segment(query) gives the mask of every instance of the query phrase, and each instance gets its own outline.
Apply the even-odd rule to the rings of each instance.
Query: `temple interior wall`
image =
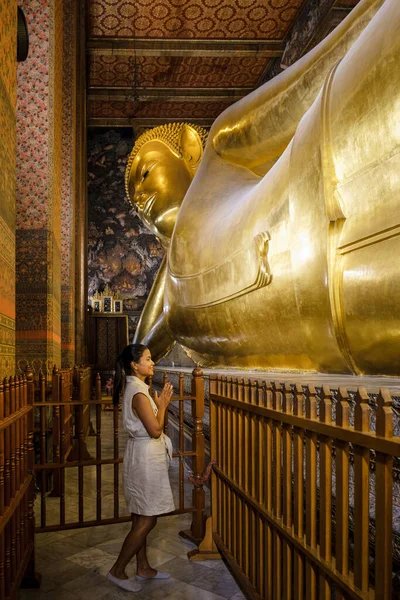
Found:
[[[0,0],[0,52],[2,59],[0,63],[0,168],[1,172],[0,185],[0,341],[0,378],[14,371],[15,367],[15,188],[16,166],[16,141],[15,137],[16,121],[17,64],[15,43],[17,27],[17,3],[9,0]]]
[[[49,3],[23,1],[21,5],[29,22],[30,50],[27,60],[18,67],[17,116],[17,251],[16,258],[17,274],[16,295],[17,331],[16,335],[17,361],[38,359],[55,364],[61,363],[61,205],[62,174],[63,48],[63,10],[61,0],[54,0]]]
[[[126,199],[124,193],[124,177],[127,160],[134,143],[132,129],[109,130],[105,129],[89,129],[88,144],[88,291],[90,297],[97,291],[102,292],[107,284],[114,293],[118,292],[122,295],[124,312],[129,318],[129,340],[132,340],[140,312],[143,308],[151,287],[164,255],[164,251],[156,238],[143,224]]]

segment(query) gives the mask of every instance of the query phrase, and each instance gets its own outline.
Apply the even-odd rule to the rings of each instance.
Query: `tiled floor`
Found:
[[[221,559],[196,562],[187,561],[187,552],[193,547],[191,543],[179,537],[178,532],[182,529],[187,529],[191,520],[186,514],[160,518],[156,528],[150,533],[148,554],[150,562],[154,567],[170,573],[172,579],[144,582],[140,592],[134,593],[121,590],[108,581],[105,576],[114,561],[126,533],[129,529],[129,524],[120,524],[63,532],[37,534],[37,569],[42,575],[41,590],[21,590],[19,600],[76,600],[80,599],[93,600],[125,600],[137,598],[141,600],[159,599],[180,600],[221,600],[225,599],[240,600],[244,597]],[[135,560],[127,568],[128,575],[135,575]]]
[[[221,600],[229,598],[239,600],[244,597],[221,559],[189,563],[186,553],[194,547],[190,542],[179,537],[179,531],[188,529],[190,524],[189,513],[159,518],[156,528],[149,534],[148,553],[151,566],[171,573],[171,579],[146,582],[142,584],[142,590],[136,594],[124,591],[116,587],[105,578],[119,551],[123,540],[129,529],[129,523],[118,524],[40,534],[36,534],[36,569],[42,576],[41,590],[20,590],[19,600],[125,600],[137,598],[141,600],[159,599],[180,600]],[[78,518],[78,469],[74,467],[66,469],[66,522],[76,522]],[[96,518],[96,467],[84,467],[84,520]],[[102,470],[102,517],[112,517],[114,508],[113,501],[114,474],[112,465],[103,465]],[[110,413],[102,413],[102,457],[113,457],[113,440],[112,417]],[[46,496],[46,525],[59,523],[60,499]],[[179,491],[179,466],[175,458],[169,473],[177,506]],[[187,482],[187,472],[185,478],[185,506],[190,505],[192,486]],[[39,495],[35,504],[36,523],[40,524],[41,503]],[[126,514],[122,490],[122,477],[120,477],[120,514]],[[88,451],[95,457],[95,437],[88,437]],[[127,569],[128,575],[135,575],[135,559]],[[120,436],[121,455],[125,446],[124,435],[121,431]]]

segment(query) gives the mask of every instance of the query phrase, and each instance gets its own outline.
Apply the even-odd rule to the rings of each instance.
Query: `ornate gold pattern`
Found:
[[[16,76],[17,72],[16,51],[17,25],[17,7],[15,3],[4,0],[0,0],[0,44],[1,50],[0,73],[0,167],[1,171],[0,182],[0,378],[14,374],[15,362],[15,185],[16,151],[15,135],[16,121]]]
[[[10,318],[15,318],[15,311],[14,307],[15,303],[15,235],[9,228],[3,219],[0,216],[0,238],[1,242],[0,249],[0,288],[1,308],[2,314],[6,313]]]

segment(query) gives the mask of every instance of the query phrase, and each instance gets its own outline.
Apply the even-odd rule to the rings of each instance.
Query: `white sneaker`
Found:
[[[127,591],[136,592],[141,590],[141,585],[140,585],[131,579],[120,579],[114,576],[109,572],[108,572],[106,576],[106,578],[117,586]]]

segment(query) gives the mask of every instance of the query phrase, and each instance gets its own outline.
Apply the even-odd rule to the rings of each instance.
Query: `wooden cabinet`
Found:
[[[128,319],[127,315],[99,313],[89,315],[89,360],[92,367],[94,376],[100,372],[102,387],[113,374],[117,357],[128,343]]]

